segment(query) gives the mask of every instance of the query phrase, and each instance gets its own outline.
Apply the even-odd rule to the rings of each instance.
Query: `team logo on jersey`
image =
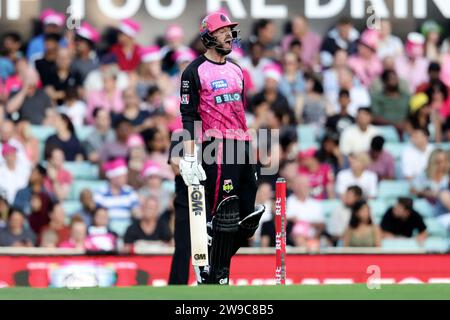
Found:
[[[228,88],[228,84],[226,80],[222,79],[223,80],[219,80],[211,82],[211,86],[214,91],[215,91]]]
[[[234,188],[233,183],[231,179],[227,180],[224,180],[223,191],[227,193],[229,193],[234,190]]]
[[[183,94],[181,98],[181,104],[185,105],[189,104],[190,98],[189,94]]]
[[[241,94],[239,93],[236,93],[232,94],[224,94],[216,96],[214,97],[216,104],[220,104],[233,102],[237,102],[242,100]]]

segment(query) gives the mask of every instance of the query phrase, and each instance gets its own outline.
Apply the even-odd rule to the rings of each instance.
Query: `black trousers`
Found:
[[[175,212],[175,228],[174,233],[175,249],[172,261],[169,282],[170,285],[184,285],[188,284],[189,277],[191,250],[189,217],[188,197],[187,188],[181,176],[176,176],[175,181],[176,194],[174,202]]]
[[[207,204],[206,204],[209,220],[214,215],[218,204],[225,198],[235,195],[239,197],[240,207],[240,216],[241,220],[255,211],[255,201],[257,189],[257,179],[256,166],[252,158],[250,142],[244,141],[212,139],[214,140],[202,143],[203,153],[202,165],[206,173],[207,180],[203,182],[205,187]]]

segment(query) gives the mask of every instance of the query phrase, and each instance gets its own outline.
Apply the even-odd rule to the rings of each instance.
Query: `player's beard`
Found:
[[[220,48],[219,46],[215,47],[216,52],[220,55],[225,57],[225,56],[229,55],[232,51],[233,46],[231,41],[231,47],[230,49],[226,49],[224,48],[224,44],[221,44]]]

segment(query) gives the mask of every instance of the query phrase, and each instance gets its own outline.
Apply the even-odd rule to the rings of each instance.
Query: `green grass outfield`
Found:
[[[76,289],[48,289],[12,288],[0,289],[0,300],[28,299],[33,300],[243,300],[361,300],[384,299],[388,300],[409,299],[413,300],[432,299],[443,299],[450,300],[450,285],[427,285],[384,285],[378,290],[369,290],[366,285],[289,286],[238,286],[222,287],[214,286],[192,287],[179,286],[159,287],[108,288]]]

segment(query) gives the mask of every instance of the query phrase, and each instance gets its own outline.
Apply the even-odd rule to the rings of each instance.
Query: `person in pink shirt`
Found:
[[[377,54],[377,49],[379,38],[379,31],[368,29],[363,32],[359,40],[357,53],[348,59],[348,64],[362,84],[366,87],[370,87],[374,80],[376,80],[381,74],[383,70],[382,63]]]
[[[307,177],[309,182],[311,197],[317,200],[331,199],[335,198],[334,185],[334,176],[333,172],[331,168],[328,164],[321,164],[316,155],[318,151],[312,148],[299,153],[299,174]]]
[[[64,154],[62,150],[58,148],[54,148],[51,152],[48,160],[47,175],[44,182],[44,186],[47,191],[55,195],[58,200],[61,201],[67,199],[70,192],[71,185],[73,180],[72,176],[70,172],[64,169],[64,165],[65,159]]]
[[[315,33],[311,31],[308,22],[304,17],[300,16],[295,16],[291,22],[291,33],[287,35],[283,38],[281,43],[283,51],[285,52],[289,51],[290,44],[295,40],[299,40],[302,44],[302,49],[300,58],[303,64],[311,68],[313,68],[319,64],[319,55],[321,43],[321,38]]]
[[[111,52],[117,57],[118,65],[122,71],[129,72],[136,71],[141,62],[141,48],[136,42],[136,38],[141,30],[140,24],[130,19],[126,19],[121,21],[119,28],[118,43],[112,47]]]
[[[73,216],[70,226],[70,235],[69,240],[61,242],[58,248],[71,249],[80,249],[85,250],[89,247],[89,243],[87,239],[87,227],[83,219],[78,216]]]
[[[98,91],[94,91],[89,94],[87,101],[87,116],[89,125],[94,123],[93,111],[99,107],[107,110],[114,113],[120,113],[124,110],[123,91],[117,87],[117,73],[112,70],[108,70],[101,74],[103,79],[104,84],[103,89]]]
[[[428,59],[424,57],[425,51],[425,37],[418,33],[410,33],[407,38],[405,49],[405,55],[398,56],[395,61],[395,65],[396,71],[399,77],[405,79],[408,83],[411,92],[416,92],[417,87],[423,83],[429,81],[428,69],[429,63]]]

